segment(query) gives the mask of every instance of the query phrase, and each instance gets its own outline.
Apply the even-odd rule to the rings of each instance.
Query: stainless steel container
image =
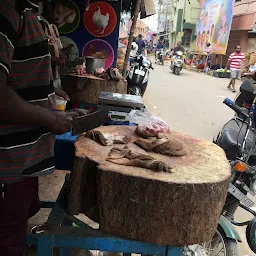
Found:
[[[88,56],[85,58],[86,62],[86,73],[89,73],[90,74],[94,72],[96,70],[94,69],[105,67],[105,65],[106,59],[101,59],[89,56]]]

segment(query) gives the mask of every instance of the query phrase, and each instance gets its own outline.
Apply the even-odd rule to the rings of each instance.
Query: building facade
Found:
[[[179,40],[181,41],[185,49],[191,51],[195,50],[195,42],[196,36],[195,34],[196,24],[199,18],[200,12],[200,1],[196,0],[177,0],[173,2],[171,13],[172,17],[171,16],[170,29],[170,37],[169,39],[171,47],[175,46]]]
[[[241,45],[242,51],[247,52],[256,52],[256,29],[254,29],[255,25],[256,17],[256,0],[235,0],[234,5],[234,12],[232,24],[229,41],[227,49],[227,56],[234,51],[235,45]]]
[[[140,33],[145,40],[147,38],[147,34],[149,30],[149,28],[147,24],[143,21],[139,19],[136,24],[134,35],[137,36],[138,36]]]

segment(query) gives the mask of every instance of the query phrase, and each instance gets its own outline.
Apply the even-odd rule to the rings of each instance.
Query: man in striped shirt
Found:
[[[235,47],[235,52],[231,54],[229,58],[226,66],[225,71],[225,73],[230,66],[231,76],[231,80],[227,88],[230,89],[232,84],[232,91],[235,92],[236,92],[235,85],[235,81],[241,77],[241,64],[245,61],[245,57],[244,53],[241,52],[241,46],[239,45]]]
[[[38,193],[38,176],[48,174],[54,171],[54,158],[53,151],[55,134],[61,134],[71,130],[73,122],[72,116],[68,113],[55,111],[55,95],[52,83],[51,58],[47,39],[40,22],[37,1],[27,0],[0,0],[0,117],[0,255],[7,256],[22,256],[24,248],[28,218],[34,215],[40,208]]]

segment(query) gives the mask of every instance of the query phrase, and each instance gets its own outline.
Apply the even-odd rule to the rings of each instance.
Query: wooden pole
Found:
[[[135,29],[138,17],[138,15],[140,10],[141,0],[137,0],[136,4],[133,18],[132,23],[131,29],[130,31],[128,44],[126,53],[124,63],[122,75],[125,76],[126,76],[127,69],[128,65],[128,62],[132,45],[134,34]]]

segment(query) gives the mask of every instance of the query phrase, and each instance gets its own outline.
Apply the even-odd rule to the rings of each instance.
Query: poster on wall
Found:
[[[201,7],[204,3],[205,1],[205,0],[200,0]]]
[[[230,31],[232,22],[233,12],[233,0],[208,0],[202,4],[199,20],[197,24],[196,33],[197,38],[196,39],[196,46],[195,50],[199,52],[204,52],[206,48],[206,44],[210,43],[212,47],[213,53],[220,54],[225,54],[226,52]]]
[[[63,47],[63,51],[69,59],[69,64],[67,65],[67,69],[75,66],[81,57],[91,56],[98,58],[105,59],[105,69],[116,66],[119,30],[121,7],[121,0],[110,0],[90,1],[89,7],[85,10],[84,0],[65,0],[58,3],[59,16],[56,21],[60,34]]]

